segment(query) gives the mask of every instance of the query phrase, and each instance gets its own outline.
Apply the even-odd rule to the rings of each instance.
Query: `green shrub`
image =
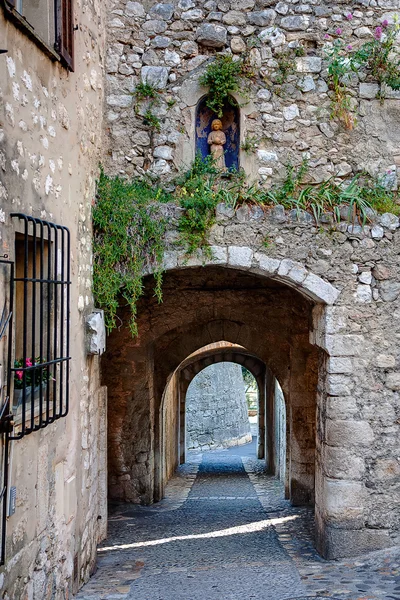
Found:
[[[119,178],[109,178],[101,171],[97,189],[97,197],[93,212],[94,242],[93,240],[94,262],[93,282],[96,304],[104,310],[108,331],[116,327],[116,316],[120,294],[125,299],[131,310],[130,328],[133,335],[137,335],[136,316],[136,304],[143,292],[143,272],[146,267],[152,267],[155,279],[155,294],[161,302],[162,269],[161,265],[164,249],[163,240],[166,224],[164,220],[159,218],[156,201],[165,201],[169,198],[161,189],[155,190],[148,182],[137,180],[128,183]]]
[[[220,119],[223,115],[223,108],[226,102],[236,104],[231,95],[237,93],[243,94],[241,80],[243,73],[243,60],[234,61],[231,55],[219,55],[213,62],[209,64],[206,71],[200,79],[200,84],[209,88],[209,93],[207,99],[206,104]]]

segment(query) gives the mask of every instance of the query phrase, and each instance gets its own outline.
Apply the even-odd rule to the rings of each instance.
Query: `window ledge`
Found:
[[[62,57],[37,34],[34,29],[23,16],[18,13],[15,8],[14,8],[7,3],[7,0],[3,0],[2,4],[7,18],[10,20],[30,38],[50,59],[63,63]]]

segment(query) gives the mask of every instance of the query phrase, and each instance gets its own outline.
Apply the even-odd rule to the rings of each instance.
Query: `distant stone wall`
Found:
[[[250,424],[248,418],[246,398],[241,366],[233,363],[221,363],[208,367],[199,373],[190,385],[186,396],[187,424],[187,448],[207,450],[212,448],[229,447],[244,444],[251,441]]]

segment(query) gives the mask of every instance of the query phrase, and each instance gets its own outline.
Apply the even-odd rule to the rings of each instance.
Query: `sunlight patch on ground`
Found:
[[[120,550],[146,547],[151,546],[155,546],[176,541],[183,541],[193,539],[206,539],[258,532],[269,527],[299,518],[296,515],[279,518],[264,520],[243,525],[201,534],[195,534],[171,537],[159,539],[105,547],[98,549],[98,552],[103,552],[115,550]]]

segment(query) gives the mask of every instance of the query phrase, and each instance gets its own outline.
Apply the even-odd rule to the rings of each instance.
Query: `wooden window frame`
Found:
[[[38,35],[30,24],[16,9],[16,0],[1,0],[6,16],[20,29],[42,49],[52,60],[58,61],[69,70],[73,72],[74,68],[74,0],[54,0],[55,18],[55,37],[54,46],[49,45]]]

